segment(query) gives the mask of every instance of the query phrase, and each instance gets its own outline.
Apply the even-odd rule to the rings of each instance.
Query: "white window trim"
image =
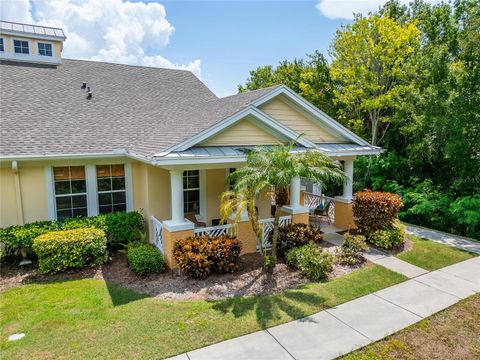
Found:
[[[12,38],[11,44],[12,46],[12,53],[16,56],[25,57],[29,57],[34,55],[33,52],[32,44],[31,40],[27,39],[17,38]],[[29,53],[27,54],[21,53],[17,53],[15,52],[15,48],[14,41],[26,41],[28,44]]]
[[[85,166],[87,197],[87,215],[90,217],[98,215],[99,211],[97,185],[96,168],[97,164],[76,164],[71,166]],[[56,209],[56,200],[53,170],[54,166],[50,165],[45,166],[45,177],[47,190],[48,216],[49,220],[57,220]],[[118,163],[112,162],[110,165],[124,164],[125,173],[126,208],[128,212],[133,211],[133,189],[132,170],[131,163],[127,162],[123,163]],[[65,167],[70,165],[61,165]]]
[[[48,58],[55,58],[55,53],[56,55],[55,48],[55,43],[47,41],[37,41],[36,44],[37,45],[36,54],[37,55],[41,57]],[[45,55],[41,55],[40,53],[39,44],[47,44],[51,45],[52,49],[52,54],[51,56]]]

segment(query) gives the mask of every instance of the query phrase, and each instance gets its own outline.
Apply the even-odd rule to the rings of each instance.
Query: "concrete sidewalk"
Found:
[[[414,278],[404,282],[351,301],[302,319],[198,349],[172,358],[179,360],[221,359],[248,360],[265,359],[269,360],[294,359],[330,359],[343,355],[396,332],[450,306],[463,299],[480,291],[480,256]]]
[[[439,231],[426,228],[419,226],[409,224],[405,224],[407,228],[407,233],[410,234],[433,241],[458,248],[467,251],[478,254],[480,254],[480,242],[475,241],[467,238]]]

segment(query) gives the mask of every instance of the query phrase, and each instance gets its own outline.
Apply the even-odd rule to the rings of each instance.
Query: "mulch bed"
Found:
[[[107,264],[100,266],[64,272],[52,275],[43,275],[38,273],[36,266],[32,265],[24,269],[20,269],[16,266],[2,266],[0,277],[0,291],[29,283],[41,283],[65,280],[93,278],[114,282],[126,288],[162,299],[177,300],[197,300],[204,299],[213,300],[238,296],[263,295],[277,293],[287,289],[297,288],[310,282],[297,270],[293,269],[282,262],[278,263],[272,274],[265,273],[262,268],[263,261],[260,253],[242,255],[238,272],[226,274],[213,274],[202,280],[190,278],[176,271],[168,270],[163,273],[140,276],[134,273],[129,269],[125,253],[115,253],[111,261]],[[345,266],[338,264],[334,264],[334,268],[330,275],[329,279],[347,274],[365,265],[364,263],[356,266]],[[323,241],[321,245],[325,250],[335,254],[338,248]]]

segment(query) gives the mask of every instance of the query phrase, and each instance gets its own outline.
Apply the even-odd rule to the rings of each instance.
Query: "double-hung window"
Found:
[[[43,56],[47,56],[51,57],[53,56],[52,45],[53,44],[45,43],[38,43],[38,51],[39,55]]]
[[[18,54],[29,54],[29,43],[28,41],[20,40],[13,40],[14,48],[14,52]]]
[[[199,170],[187,170],[189,171],[184,171],[183,176],[184,200],[184,212],[191,212],[195,214],[200,214],[200,179]]]
[[[0,51],[2,52],[6,51],[4,49],[4,39],[2,38],[0,38]]]
[[[56,216],[57,220],[62,220],[66,218],[81,216],[87,216],[87,195],[85,169],[85,166],[67,166],[65,167],[54,167],[54,182],[55,196]]]
[[[99,213],[107,213],[119,211],[127,211],[126,199],[125,169],[123,164],[118,165],[96,165]]]

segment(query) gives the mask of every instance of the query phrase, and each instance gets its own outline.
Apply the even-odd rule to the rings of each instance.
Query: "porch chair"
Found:
[[[194,223],[195,225],[195,227],[206,227],[206,223],[205,222],[201,222],[197,220],[195,213],[191,212],[186,212],[188,213],[184,213],[184,217],[188,220]]]
[[[330,199],[326,199],[326,204],[323,208],[319,207],[315,208],[314,213],[314,217],[318,218],[319,222],[326,221],[330,226],[332,223],[334,218],[335,210],[335,201],[334,201]]]

